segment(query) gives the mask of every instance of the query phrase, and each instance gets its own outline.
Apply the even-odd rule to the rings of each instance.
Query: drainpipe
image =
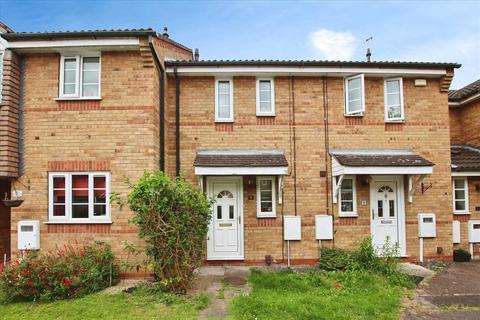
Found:
[[[160,156],[159,163],[161,171],[165,171],[165,70],[162,63],[159,58],[155,49],[152,36],[149,36],[149,44],[156,67],[159,72],[160,89],[159,87],[159,122]]]
[[[325,197],[326,209],[326,213],[328,216],[330,212],[329,209],[329,194],[330,188],[328,182],[329,177],[328,173],[329,169],[329,121],[328,98],[328,79],[326,75],[323,79],[323,87],[324,117],[324,121],[325,155],[325,160],[326,184],[325,191],[326,199]],[[331,211],[332,219],[332,231],[334,226],[334,222],[333,205],[332,206],[332,213]],[[332,246],[335,247],[335,237],[333,234],[332,241]],[[333,180],[334,178],[332,174],[331,182],[333,185]]]
[[[175,94],[176,100],[175,98],[176,103],[175,105],[176,111],[175,115],[176,119],[175,130],[175,139],[176,161],[176,177],[180,177],[180,80],[178,76],[177,70],[177,66],[174,66],[175,86]]]

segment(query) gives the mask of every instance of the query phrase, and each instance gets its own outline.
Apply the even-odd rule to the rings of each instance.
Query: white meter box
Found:
[[[316,239],[319,240],[332,240],[333,238],[333,223],[332,216],[328,215],[316,215],[315,218],[315,229]]]
[[[284,240],[301,240],[301,217],[299,216],[284,216]]]
[[[480,220],[469,220],[468,225],[468,232],[469,242],[472,243],[480,243]]]
[[[33,250],[40,249],[40,225],[38,220],[34,220],[30,221],[18,221],[18,250]]]
[[[418,216],[418,236],[421,238],[432,238],[436,237],[436,221],[435,214],[433,213],[419,213]]]
[[[458,221],[454,220],[453,222],[452,220],[452,233],[453,243],[456,244],[460,243],[461,241],[461,230],[460,221]]]

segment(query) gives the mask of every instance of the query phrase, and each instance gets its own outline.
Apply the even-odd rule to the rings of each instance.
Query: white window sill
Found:
[[[233,120],[227,120],[217,119],[216,118],[215,123],[232,123],[235,121]]]
[[[276,214],[257,214],[257,218],[259,219],[266,218],[276,218]]]
[[[354,114],[344,114],[344,117],[363,117],[364,115],[363,111],[362,113]]]
[[[402,124],[406,122],[405,121],[404,119],[401,120],[385,120],[385,123]]]
[[[99,101],[103,99],[100,97],[59,97],[54,99],[57,101]]]
[[[47,224],[112,224],[112,221],[46,221],[42,223],[49,225]]]
[[[341,218],[357,218],[358,216],[358,214],[356,213],[340,213],[339,216]]]
[[[262,114],[264,113],[260,114],[257,113],[256,116],[259,117],[275,117],[276,115],[275,113],[267,114],[268,113]]]
[[[454,215],[471,215],[471,213],[469,212],[455,212],[454,210]]]

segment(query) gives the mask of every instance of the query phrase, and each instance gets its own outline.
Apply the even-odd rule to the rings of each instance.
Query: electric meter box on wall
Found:
[[[299,216],[285,216],[284,219],[284,240],[301,240],[301,217]]]
[[[35,250],[40,249],[40,231],[39,229],[40,225],[38,220],[34,220],[30,221],[18,221],[18,250]]]
[[[421,238],[432,238],[436,237],[436,221],[435,214],[433,213],[419,213],[418,216],[418,236]]]
[[[316,240],[332,240],[333,238],[333,223],[332,216],[328,215],[316,215],[315,218],[315,228]]]

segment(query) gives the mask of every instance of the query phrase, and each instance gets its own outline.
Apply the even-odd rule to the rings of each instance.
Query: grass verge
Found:
[[[0,319],[44,320],[63,319],[79,320],[90,319],[165,319],[173,320],[180,319],[196,319],[199,311],[207,306],[209,299],[205,296],[199,296],[190,300],[176,296],[154,291],[147,288],[141,288],[136,290],[131,294],[126,293],[108,294],[99,293],[86,296],[78,299],[66,300],[51,302],[30,302],[4,303],[0,304]]]
[[[304,273],[297,273],[289,271],[265,272],[258,270],[253,270],[249,280],[252,286],[252,290],[249,294],[237,297],[232,302],[230,306],[230,314],[232,319],[372,319],[399,319],[402,298],[409,291],[396,282],[381,275],[363,271],[331,272],[323,273],[316,271]]]

